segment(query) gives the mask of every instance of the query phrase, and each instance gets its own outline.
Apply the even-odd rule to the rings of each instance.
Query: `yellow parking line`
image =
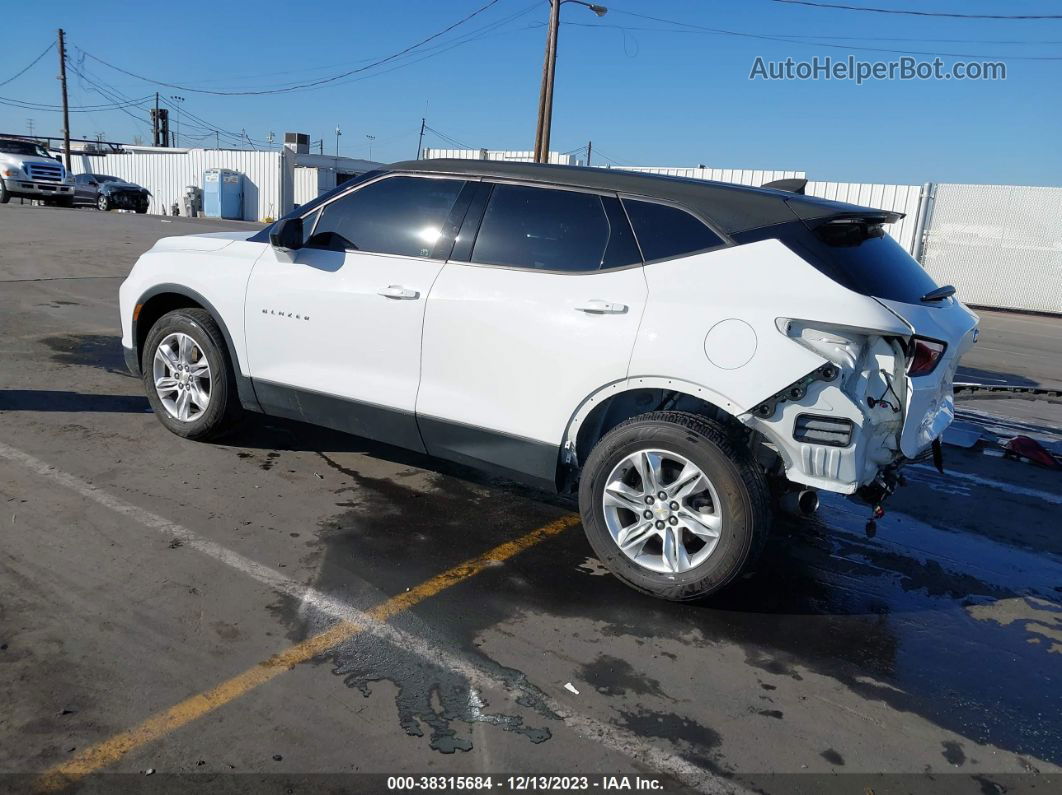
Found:
[[[46,771],[37,781],[37,791],[57,791],[85,776],[117,761],[130,751],[154,741],[236,699],[299,664],[310,660],[363,631],[364,627],[350,621],[340,621],[336,625],[273,656],[251,668],[211,688],[151,716],[136,726],[83,750],[70,759]],[[389,599],[365,612],[372,620],[385,621],[446,589],[471,578],[489,566],[513,557],[522,551],[577,524],[579,516],[567,515],[514,540],[507,542],[441,573],[403,593]]]

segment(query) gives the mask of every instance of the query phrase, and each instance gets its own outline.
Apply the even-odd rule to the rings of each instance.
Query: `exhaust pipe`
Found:
[[[795,516],[811,516],[817,512],[819,505],[819,499],[816,489],[803,489],[798,491],[788,491],[781,497],[781,506],[784,511]]]

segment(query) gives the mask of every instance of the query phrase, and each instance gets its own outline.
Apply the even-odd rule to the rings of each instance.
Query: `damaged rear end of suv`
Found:
[[[866,314],[859,324],[831,322],[828,313],[790,312],[776,318],[777,332],[822,363],[755,406],[739,419],[762,435],[777,454],[789,483],[847,494],[857,493],[876,508],[894,490],[902,464],[934,452],[939,459],[939,438],[954,418],[953,379],[960,358],[977,339],[977,317],[954,297],[954,287],[939,287],[917,262],[885,231],[885,225],[899,221],[900,214],[849,208],[825,217],[797,220],[750,234],[745,240],[772,236],[847,295],[849,307]]]

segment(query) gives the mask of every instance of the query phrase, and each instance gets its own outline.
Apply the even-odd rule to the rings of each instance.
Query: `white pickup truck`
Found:
[[[43,200],[45,204],[72,207],[74,200],[74,183],[64,166],[41,145],[31,140],[12,138],[0,138],[0,204],[7,203],[13,197],[20,197]]]

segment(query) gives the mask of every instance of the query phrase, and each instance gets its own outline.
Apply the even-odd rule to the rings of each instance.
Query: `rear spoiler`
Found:
[[[763,188],[779,190],[804,196],[808,179],[798,178],[787,178],[772,181],[762,185]]]

